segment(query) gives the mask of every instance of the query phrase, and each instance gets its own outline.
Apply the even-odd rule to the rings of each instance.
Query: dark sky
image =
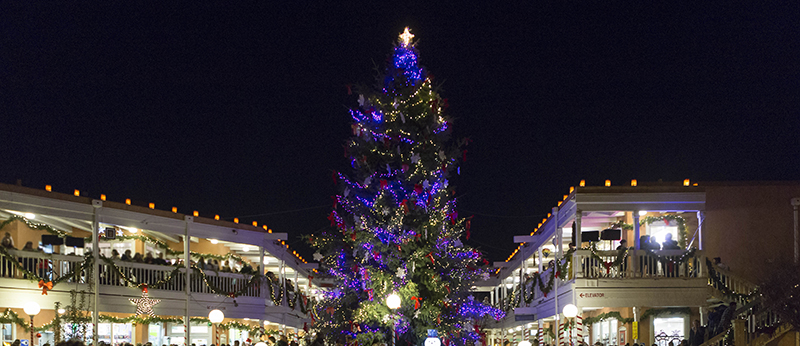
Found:
[[[197,210],[203,215],[256,220],[290,236],[290,243],[299,248],[298,237],[325,227],[333,193],[332,170],[348,170],[342,146],[350,132],[347,108],[355,105],[355,95],[347,95],[346,84],[373,84],[375,65],[382,66],[396,36],[408,25],[418,40],[421,62],[435,77],[449,101],[455,136],[473,139],[457,182],[461,216],[475,215],[471,240],[494,260],[504,259],[513,249],[512,235],[529,233],[562,195],[581,179],[598,186],[605,178],[623,184],[630,180],[800,180],[800,29],[797,7],[754,4],[749,7],[719,7],[715,5],[652,4],[609,7],[534,4],[518,8],[487,1],[464,7],[432,1],[429,6],[373,4],[295,6],[273,1],[206,1],[184,6],[172,1],[105,1],[97,3],[2,1],[0,13],[0,182],[43,188],[46,183],[67,194],[75,188],[94,198],[104,193],[117,202],[129,197],[138,205],[154,202],[159,209]]]

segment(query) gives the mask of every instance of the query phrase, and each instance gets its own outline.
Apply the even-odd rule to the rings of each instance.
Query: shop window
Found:
[[[3,346],[4,344],[13,342],[15,338],[14,335],[14,325],[10,323],[2,323],[4,324],[0,324],[0,326],[2,329],[2,335],[1,333],[2,340]]]
[[[660,346],[667,346],[672,341],[674,345],[678,345],[680,341],[687,338],[686,333],[686,321],[685,317],[669,317],[665,318],[653,318],[653,330],[655,343]]]
[[[600,342],[606,346],[618,345],[617,344],[618,320],[611,318],[600,322],[592,324],[592,329],[593,343]]]

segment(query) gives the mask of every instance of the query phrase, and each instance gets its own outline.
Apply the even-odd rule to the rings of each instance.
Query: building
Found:
[[[509,312],[504,321],[487,323],[489,343],[499,345],[504,340],[520,341],[538,339],[541,343],[567,345],[583,341],[588,344],[623,345],[636,342],[663,346],[688,338],[691,321],[698,320],[708,324],[710,307],[725,302],[747,303],[758,283],[768,276],[774,266],[792,262],[797,247],[796,228],[796,197],[800,196],[800,182],[730,183],[666,183],[640,184],[633,180],[629,186],[612,186],[608,180],[603,186],[585,186],[584,182],[570,190],[545,219],[528,235],[514,237],[519,244],[507,261],[494,264],[498,267],[496,281],[486,281],[477,290],[490,292],[492,302]],[[766,320],[760,316],[747,316],[747,340],[756,336],[756,321]],[[622,240],[627,242],[628,250],[618,250]],[[797,331],[787,335],[793,346]],[[579,245],[571,250],[570,243]]]
[[[199,345],[233,343],[276,331],[299,332],[312,318],[308,312],[319,284],[314,278],[316,264],[309,264],[285,244],[286,233],[276,233],[264,226],[243,224],[199,216],[196,211],[190,215],[156,209],[154,205],[136,206],[129,201],[113,203],[103,195],[96,199],[83,196],[76,190],[73,195],[52,192],[49,186],[44,190],[0,184],[0,236],[9,235],[17,249],[0,248],[0,306],[3,343],[17,339],[30,340],[29,318],[23,310],[27,303],[36,302],[42,310],[33,317],[33,326],[40,330],[41,337],[34,336],[34,345],[52,342],[61,334],[77,334],[114,344],[125,342],[161,345],[193,343]],[[208,320],[209,312],[215,309],[222,311],[225,319],[222,323],[212,325]],[[88,322],[88,330],[79,329],[77,321]],[[146,312],[152,304],[153,318]],[[77,309],[92,313],[75,313]],[[63,329],[53,328],[62,323]]]

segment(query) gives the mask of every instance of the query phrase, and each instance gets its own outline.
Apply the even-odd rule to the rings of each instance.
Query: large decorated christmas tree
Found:
[[[447,99],[441,98],[425,69],[420,66],[412,34],[406,28],[389,57],[386,69],[375,88],[358,95],[358,109],[352,109],[352,135],[346,143],[347,156],[353,169],[353,174],[334,173],[339,188],[330,217],[332,229],[310,237],[310,244],[319,250],[315,258],[321,262],[323,270],[335,279],[337,285],[316,308],[314,328],[328,338],[367,345],[382,341],[401,344],[420,344],[430,329],[435,329],[445,341],[459,344],[480,338],[480,322],[486,317],[501,318],[504,313],[473,298],[468,290],[475,281],[489,279],[489,269],[478,251],[463,244],[461,237],[469,237],[470,221],[458,216],[453,187],[448,178],[459,171],[457,165],[465,153],[466,139],[455,143],[451,139],[451,119],[446,115]]]

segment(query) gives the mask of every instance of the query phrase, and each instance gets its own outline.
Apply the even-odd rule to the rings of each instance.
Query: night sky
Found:
[[[71,193],[74,188],[97,199],[102,192],[115,202],[130,198],[140,206],[153,201],[160,210],[177,206],[181,212],[253,221],[289,235],[289,243],[310,258],[299,237],[325,227],[335,189],[330,172],[350,169],[342,147],[350,131],[348,108],[356,105],[357,95],[347,95],[347,84],[373,85],[376,65],[382,67],[396,37],[408,25],[416,36],[421,62],[436,78],[455,118],[453,135],[473,139],[456,183],[460,216],[474,215],[471,242],[494,260],[502,260],[513,250],[512,235],[528,234],[571,186],[586,178],[588,185],[600,185],[605,178],[622,185],[633,179],[644,181],[800,180],[800,14],[795,7],[753,4],[750,8],[682,4],[608,7],[535,4],[517,8],[487,1],[465,7],[441,3],[419,7],[410,4],[288,5],[286,1],[206,2],[183,6],[171,1],[105,1],[79,7],[70,2],[2,1],[0,13],[0,182],[41,188],[50,183],[55,191]]]

